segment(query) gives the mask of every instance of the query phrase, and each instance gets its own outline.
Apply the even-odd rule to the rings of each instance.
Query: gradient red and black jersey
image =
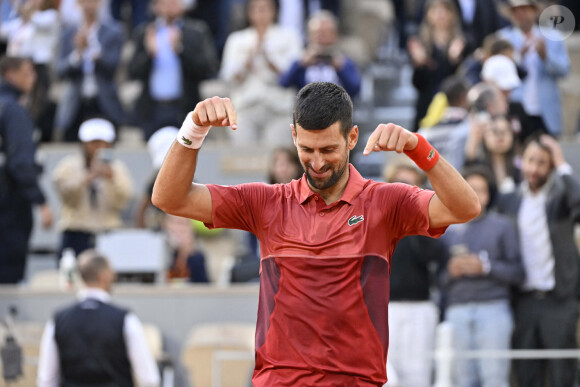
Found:
[[[364,179],[351,164],[348,184],[340,200],[329,205],[308,187],[305,176],[288,184],[276,185],[253,183],[227,187],[208,184],[212,199],[213,223],[207,227],[235,228],[250,231],[259,238],[261,249],[260,290],[255,345],[257,359],[252,381],[256,387],[287,386],[381,386],[386,382],[386,360],[388,348],[388,310],[390,258],[399,239],[406,235],[418,234],[439,237],[445,229],[429,229],[428,204],[434,192],[402,184],[379,183]]]

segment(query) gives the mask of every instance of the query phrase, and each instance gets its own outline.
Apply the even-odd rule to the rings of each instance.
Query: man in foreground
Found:
[[[41,343],[37,387],[75,386],[133,386],[133,374],[138,387],[155,387],[160,385],[159,371],[147,343],[141,323],[135,315],[110,303],[110,291],[116,276],[107,259],[93,250],[88,250],[79,255],[79,272],[86,286],[78,295],[79,301],[73,305],[57,312],[52,320],[47,323]]]
[[[411,233],[439,237],[449,224],[468,221],[479,214],[480,208],[476,195],[457,172],[421,137],[393,124],[379,125],[369,138],[365,151],[405,151],[426,173],[436,193],[402,184],[386,184],[365,180],[349,162],[349,152],[357,143],[359,130],[352,122],[352,102],[344,89],[332,83],[316,82],[305,86],[298,94],[294,110],[292,134],[305,174],[301,179],[282,185],[255,183],[227,187],[214,185],[192,184],[199,149],[211,125],[237,128],[236,113],[229,100],[215,97],[202,101],[188,116],[158,175],[152,198],[154,204],[169,213],[202,221],[209,227],[236,228],[253,232],[260,241],[261,251],[260,296],[255,344],[256,365],[253,377],[254,386],[380,386],[387,381],[385,368],[388,345],[388,305],[390,258],[398,239]]]

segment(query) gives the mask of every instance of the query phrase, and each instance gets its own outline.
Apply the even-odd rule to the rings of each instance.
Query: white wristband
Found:
[[[181,127],[177,136],[177,141],[185,147],[192,149],[199,149],[211,127],[212,126],[199,126],[195,124],[192,118],[193,112],[189,112]]]

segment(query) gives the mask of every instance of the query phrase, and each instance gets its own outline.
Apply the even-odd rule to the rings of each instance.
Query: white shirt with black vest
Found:
[[[141,323],[135,314],[131,313],[127,313],[124,321],[123,332],[127,349],[128,355],[135,378],[136,385],[140,387],[156,387],[160,385],[160,377],[158,368],[145,339],[145,335]],[[55,329],[54,321],[50,320],[47,324],[44,331],[41,343],[37,383],[37,387],[58,387],[60,384],[60,374],[59,351],[54,335]],[[110,296],[106,291],[96,288],[86,288],[79,292],[77,298],[81,301],[88,299],[94,299],[106,303],[110,303]]]

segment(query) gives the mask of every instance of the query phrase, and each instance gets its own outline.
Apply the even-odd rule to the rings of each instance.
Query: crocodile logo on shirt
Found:
[[[192,144],[192,141],[191,140],[186,138],[183,135],[181,139],[187,146],[188,144],[188,146]]]
[[[427,157],[427,160],[430,160],[428,161],[432,160],[433,156],[434,158],[435,153],[434,149],[431,149]]]
[[[351,226],[352,226],[362,221],[364,221],[364,219],[363,215],[359,215],[361,216],[352,216],[348,221],[348,225]]]

